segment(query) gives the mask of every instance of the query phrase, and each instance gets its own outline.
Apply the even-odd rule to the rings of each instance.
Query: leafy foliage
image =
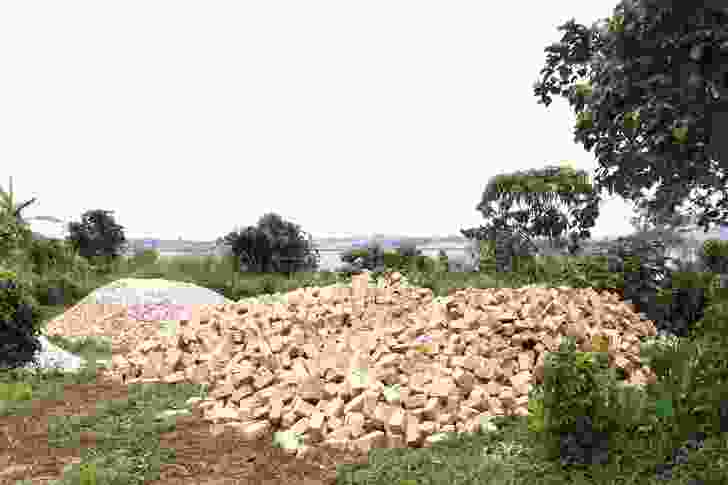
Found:
[[[249,226],[237,232],[232,232],[224,237],[223,241],[231,247],[232,252],[239,262],[241,270],[259,273],[292,273],[296,271],[311,271],[317,269],[320,256],[318,251],[314,246],[310,235],[306,239],[302,234],[300,226],[284,220],[278,215],[271,212],[261,217],[256,226]]]
[[[152,249],[146,249],[136,253],[131,259],[131,265],[136,268],[141,268],[150,266],[154,265],[158,260],[159,262],[160,254],[158,250]]]
[[[406,258],[418,256],[422,255],[422,251],[418,249],[416,244],[409,242],[404,242],[395,250],[398,254]]]
[[[398,252],[394,252],[394,256],[392,255],[387,256],[388,251],[385,250],[381,243],[374,241],[368,241],[365,247],[358,247],[352,248],[342,253],[341,258],[345,264],[343,268],[346,273],[357,271],[365,270],[378,273],[384,270],[386,264],[386,260],[399,265],[403,260]]]
[[[38,339],[40,332],[39,320],[40,314],[37,308],[37,302],[32,295],[30,285],[18,279],[11,273],[6,273],[0,277],[0,367],[7,367],[12,368],[21,367],[32,360],[34,355],[41,348]]]
[[[20,257],[22,249],[28,247],[32,240],[32,233],[27,226],[18,222],[16,218],[10,216],[6,213],[0,213],[0,264],[14,267]]]
[[[33,272],[39,274],[44,274],[52,271],[58,268],[70,268],[74,262],[74,254],[70,247],[63,241],[44,239],[33,239],[27,251],[26,256],[33,266]]]
[[[590,237],[589,228],[593,227],[598,214],[599,198],[589,182],[585,171],[579,171],[565,165],[558,167],[552,166],[523,172],[519,171],[509,174],[501,174],[491,178],[485,188],[481,201],[476,208],[490,224],[491,236],[496,228],[519,229],[530,238],[542,236],[547,237],[554,243],[565,234],[574,241]],[[566,213],[558,208],[557,203],[564,203],[569,210],[570,219]],[[511,211],[512,205],[525,203],[525,209]]]
[[[707,239],[703,245],[699,257],[702,263],[711,271],[715,273],[728,273],[728,240]]]
[[[534,84],[534,95],[547,107],[552,101],[551,94],[565,97],[578,115],[574,138],[589,152],[593,147],[599,164],[594,183],[599,192],[604,188],[629,200],[637,200],[657,182],[656,205],[669,210],[686,200],[702,209],[698,216],[698,225],[707,229],[711,223],[726,220],[728,213],[728,170],[728,148],[721,131],[728,118],[728,10],[704,7],[701,2],[661,2],[654,0],[621,1],[607,25],[594,23],[590,28],[576,23],[573,19],[558,27],[564,34],[561,41],[546,48],[547,58],[539,80]],[[715,203],[712,194],[721,194],[722,198]],[[702,189],[708,192],[696,195],[694,189]]]
[[[1,212],[11,217],[15,218],[18,224],[24,224],[21,213],[24,209],[36,201],[36,197],[19,204],[15,204],[12,182],[12,177],[10,177],[8,190],[6,193],[0,186],[0,212]]]
[[[543,385],[534,396],[541,402],[532,406],[535,413],[530,422],[531,429],[542,430],[552,453],[556,451],[555,445],[559,443],[559,453],[562,459],[569,458],[575,459],[579,449],[583,453],[582,460],[575,460],[570,463],[583,463],[587,453],[586,447],[563,446],[568,442],[574,445],[575,433],[592,432],[602,432],[610,428],[616,420],[616,416],[610,415],[604,397],[616,387],[616,377],[613,371],[608,370],[606,352],[577,352],[574,337],[569,337],[562,341],[558,351],[546,354]],[[589,430],[578,429],[585,418],[589,421]]]
[[[111,211],[101,210],[90,210],[83,213],[81,222],[70,222],[69,227],[69,235],[67,239],[72,248],[89,261],[99,259],[108,264],[121,256],[121,252],[128,245],[122,227],[116,223]]]

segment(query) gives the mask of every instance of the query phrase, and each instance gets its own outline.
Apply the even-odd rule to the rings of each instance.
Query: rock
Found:
[[[260,430],[300,432],[307,447],[323,443],[338,446],[379,447],[394,443],[411,447],[430,447],[439,432],[477,430],[482,418],[497,415],[527,415],[528,391],[533,384],[542,382],[546,352],[557,350],[564,336],[576,336],[577,350],[591,351],[591,337],[598,334],[610,337],[609,366],[623,369],[630,385],[654,379],[654,374],[639,362],[640,338],[656,335],[655,327],[614,295],[587,289],[526,287],[515,289],[464,289],[444,298],[434,299],[431,289],[402,286],[403,278],[397,273],[388,274],[382,287],[368,286],[369,273],[353,277],[352,285],[297,289],[285,295],[286,303],[263,304],[249,301],[193,308],[190,318],[179,322],[176,333],[144,340],[127,355],[115,355],[109,373],[115,380],[128,383],[155,381],[209,383],[209,394],[195,405],[204,410],[205,419],[223,426],[230,425],[246,436],[257,436]],[[430,336],[430,350],[418,346],[416,339],[422,335]]]

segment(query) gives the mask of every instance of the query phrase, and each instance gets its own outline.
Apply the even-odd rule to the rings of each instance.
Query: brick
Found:
[[[306,436],[345,446],[370,447],[398,443],[411,447],[427,446],[427,438],[443,429],[465,430],[477,428],[479,413],[523,415],[527,410],[527,394],[532,385],[543,381],[545,358],[568,334],[577,337],[577,350],[588,351],[592,334],[609,336],[609,366],[624,369],[630,386],[654,379],[654,373],[640,364],[639,338],[656,335],[655,327],[618,299],[587,289],[562,288],[464,289],[435,304],[431,290],[405,287],[401,275],[386,274],[384,288],[367,288],[365,278],[358,278],[358,298],[351,289],[321,288],[289,292],[287,306],[238,302],[222,306],[206,305],[194,308],[190,320],[179,322],[177,335],[168,338],[132,329],[112,339],[112,345],[129,344],[130,352],[112,357],[110,373],[113,380],[178,382],[184,379],[211,385],[207,400],[191,404],[204,409],[204,419],[217,423],[237,423],[236,429],[247,435],[301,428]],[[414,351],[414,338],[423,332],[431,336],[445,350],[428,357]],[[96,325],[99,331],[124,327],[122,314],[105,322],[88,322],[78,329],[80,336]],[[400,401],[387,402],[384,398],[383,385],[400,384]],[[368,368],[368,380],[352,384],[351,370]],[[352,324],[342,329],[344,317]],[[53,335],[52,324],[46,331]]]

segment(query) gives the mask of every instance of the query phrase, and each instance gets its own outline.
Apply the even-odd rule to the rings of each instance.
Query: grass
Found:
[[[378,449],[371,451],[368,465],[348,465],[341,468],[337,483],[351,485],[430,485],[446,483],[453,485],[560,484],[688,484],[690,478],[700,478],[704,484],[719,483],[728,476],[728,439],[726,433],[709,433],[703,449],[691,452],[688,463],[677,467],[672,481],[660,481],[655,476],[655,467],[663,462],[683,437],[660,428],[660,423],[641,431],[621,430],[613,438],[609,464],[567,469],[550,456],[544,444],[529,431],[526,417],[493,418],[490,429],[474,434],[449,434],[430,449]],[[200,386],[156,383],[130,385],[128,399],[100,404],[96,417],[56,416],[49,424],[51,435],[49,446],[78,447],[80,433],[93,432],[97,438],[96,448],[83,450],[84,465],[95,464],[97,485],[136,485],[155,478],[160,463],[173,460],[173,453],[156,445],[159,434],[174,429],[174,421],[161,418],[161,413],[170,409],[183,409],[189,397],[204,397],[205,389]],[[259,275],[241,276],[233,271],[229,261],[212,258],[167,258],[143,268],[126,261],[107,275],[86,274],[82,286],[86,293],[111,281],[124,277],[153,277],[192,282],[217,290],[232,299],[287,290],[306,285],[328,285],[341,279],[330,273],[296,275],[292,278]],[[93,382],[96,378],[97,367],[111,357],[108,343],[92,339],[72,341],[62,337],[49,337],[53,343],[83,357],[90,365],[78,373],[43,372],[39,374],[22,370],[0,372],[0,383],[27,383],[32,391],[32,399],[4,402],[0,415],[10,413],[21,414],[37,399],[62,399],[64,385]],[[437,296],[445,296],[452,288],[508,286],[519,286],[527,282],[511,276],[506,281],[493,275],[441,272],[433,275],[411,274],[413,284],[430,287]],[[78,294],[74,300],[57,307],[43,307],[44,323],[69,308],[83,296]],[[72,466],[57,485],[80,484],[80,467]]]

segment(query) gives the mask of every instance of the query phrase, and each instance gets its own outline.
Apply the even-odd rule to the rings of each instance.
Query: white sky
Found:
[[[5,189],[11,174],[17,200],[39,199],[22,214],[27,217],[46,215],[76,222],[87,209],[110,209],[129,238],[212,240],[242,226],[254,225],[265,212],[274,211],[315,236],[380,233],[417,236],[454,234],[484,222],[475,207],[490,176],[567,161],[594,174],[595,157],[573,142],[574,116],[565,100],[558,97],[548,109],[538,103],[531,88],[545,62],[544,48],[562,36],[555,28],[572,17],[586,25],[611,14],[617,0],[539,2],[325,1],[207,2],[130,0],[123,2],[2,2],[0,13],[0,186]],[[605,201],[592,235],[597,238],[630,234],[631,205],[617,197]]]

